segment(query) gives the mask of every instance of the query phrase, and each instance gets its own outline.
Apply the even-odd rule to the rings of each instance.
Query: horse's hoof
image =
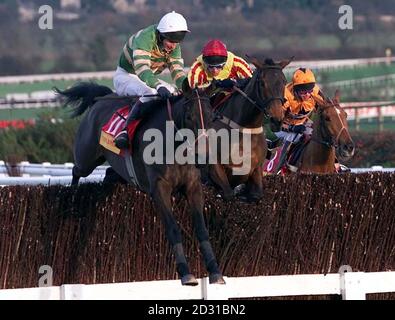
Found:
[[[194,275],[190,274],[186,275],[181,278],[182,285],[194,286],[198,285],[198,282]]]
[[[209,277],[209,283],[212,284],[226,284],[224,279],[221,273],[216,273],[214,274],[210,274]]]
[[[262,198],[262,196],[253,195],[249,195],[251,196],[248,196],[248,202],[252,203],[256,203],[259,202]]]
[[[249,203],[249,201],[247,197],[248,196],[243,195],[239,195],[237,198],[240,202],[247,203]]]
[[[222,198],[223,198],[224,201],[230,201],[234,199],[235,195],[234,196],[233,192],[230,194],[223,194]]]
[[[237,186],[234,189],[234,194],[237,196],[244,194],[246,190],[246,188],[245,184],[241,184]]]
[[[249,204],[253,204],[259,202],[262,198],[262,196],[257,196],[245,195],[246,194],[238,196],[238,200],[244,203]]]

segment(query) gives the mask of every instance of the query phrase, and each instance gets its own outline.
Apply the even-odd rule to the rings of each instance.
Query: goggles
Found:
[[[225,65],[225,63],[220,63],[222,64],[209,64],[207,65],[207,69],[223,69]]]
[[[297,93],[300,95],[304,95],[311,94],[313,93],[313,89],[300,89],[302,90],[298,90]]]

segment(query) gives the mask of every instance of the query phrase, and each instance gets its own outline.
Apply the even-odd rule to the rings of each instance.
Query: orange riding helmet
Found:
[[[314,74],[311,69],[305,68],[299,68],[299,69],[295,71],[293,77],[292,81],[295,89],[297,90],[299,89],[304,90],[306,89],[311,90],[314,88],[316,81]]]

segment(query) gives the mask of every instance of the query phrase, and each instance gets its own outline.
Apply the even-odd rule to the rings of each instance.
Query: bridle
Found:
[[[264,87],[260,84],[264,81],[261,75],[264,70],[271,69],[282,70],[281,66],[273,65],[274,66],[269,65],[258,69],[255,73],[253,77],[250,81],[254,81],[253,92],[257,92],[257,99],[256,101],[249,97],[249,95],[240,89],[236,87],[234,89],[250,102],[250,103],[260,111],[263,112],[266,117],[270,118],[270,116],[267,112],[267,109],[271,102],[278,100],[283,104],[286,102],[283,96],[276,96],[265,98],[261,88]],[[258,88],[255,87],[258,86]]]
[[[263,80],[261,75],[265,70],[270,69],[274,69],[282,71],[281,67],[277,65],[265,65],[264,67],[258,68],[249,82],[249,84],[253,83],[252,89],[248,94],[236,86],[232,88],[248,101],[257,109],[264,114],[265,118],[271,118],[267,111],[268,107],[272,101],[279,100],[283,105],[285,102],[284,96],[276,96],[265,98],[261,88],[263,88],[262,84]],[[241,131],[245,133],[254,134],[261,134],[263,131],[263,127],[251,128],[247,128],[243,127],[237,123],[223,115],[224,108],[220,108],[221,110],[216,110],[216,119],[220,119],[221,122],[230,127]],[[250,97],[251,92],[256,94],[257,99],[255,100]]]
[[[339,144],[339,139],[343,131],[345,131],[349,136],[349,133],[346,127],[337,110],[341,111],[331,99],[330,101],[331,105],[325,106],[320,106],[320,114],[319,112],[320,120],[320,134],[323,139],[324,140],[318,140],[314,138],[311,139],[326,146],[329,148],[333,147],[338,148]],[[342,126],[335,138],[333,136],[329,131],[325,122],[325,120],[322,114],[327,109],[332,107],[336,109],[336,115],[337,115]]]

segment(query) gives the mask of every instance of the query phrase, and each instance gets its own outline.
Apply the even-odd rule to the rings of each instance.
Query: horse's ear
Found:
[[[246,55],[246,56],[256,68],[261,68],[263,67],[263,63],[261,63],[258,59],[247,54]]]
[[[326,104],[330,103],[330,101],[324,93],[320,90],[319,89],[318,96],[319,97],[312,95],[313,100],[315,101],[318,106],[324,106]]]
[[[278,63],[279,66],[283,69],[288,65],[294,60],[295,56],[292,56],[291,58],[283,60]]]
[[[334,99],[333,99],[338,105],[340,102],[340,90],[338,89],[336,89]]]
[[[188,78],[185,78],[183,81],[182,85],[182,89],[183,93],[187,93],[186,94],[190,92],[191,91],[191,87],[190,89]]]

